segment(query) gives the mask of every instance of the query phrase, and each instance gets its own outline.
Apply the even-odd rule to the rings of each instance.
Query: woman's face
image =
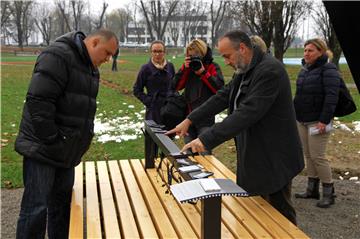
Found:
[[[307,45],[306,45],[304,49],[304,59],[306,64],[312,64],[322,55],[321,51],[316,48],[316,46],[311,43]]]
[[[160,64],[164,62],[165,52],[164,46],[163,45],[159,43],[154,43],[151,49],[151,52],[152,58],[155,63],[159,63]]]
[[[187,57],[200,56],[202,55],[196,50],[192,49],[193,50],[188,50],[187,53]]]

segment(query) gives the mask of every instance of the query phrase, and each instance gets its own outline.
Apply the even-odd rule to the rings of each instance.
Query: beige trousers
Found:
[[[308,177],[318,178],[324,183],[332,183],[332,174],[329,161],[325,157],[326,147],[331,132],[328,132],[323,134],[311,135],[309,133],[309,127],[315,126],[319,122],[307,123],[303,123],[297,122],[298,129],[300,136],[303,148],[304,155],[306,160],[306,165]]]

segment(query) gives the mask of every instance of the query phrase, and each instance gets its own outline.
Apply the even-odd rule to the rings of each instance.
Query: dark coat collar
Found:
[[[324,54],[325,55],[320,56],[314,63],[310,65],[306,64],[304,59],[302,59],[302,61],[303,69],[308,70],[312,70],[312,69],[320,67],[324,65],[328,62],[328,56]]]

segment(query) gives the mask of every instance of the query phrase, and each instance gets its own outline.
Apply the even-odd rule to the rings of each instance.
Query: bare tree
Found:
[[[61,35],[65,33],[66,32],[71,31],[71,29],[69,21],[69,14],[67,8],[66,10],[67,6],[65,0],[58,0],[56,4],[59,11],[59,13],[61,17],[59,17],[60,19],[59,23],[61,27]]]
[[[109,5],[108,3],[104,2],[103,3],[102,8],[102,12],[101,12],[98,24],[96,24],[96,28],[99,29],[103,27],[105,14],[106,10]]]
[[[283,60],[283,55],[290,45],[294,38],[298,27],[299,20],[307,10],[311,9],[311,1],[274,1],[272,4],[272,21],[274,21],[274,54],[276,58],[282,62]]]
[[[338,67],[342,51],[340,44],[336,36],[335,31],[330,21],[329,16],[322,2],[317,7],[313,9],[314,15],[313,13],[313,18],[316,24],[316,29],[322,36],[325,41],[326,41],[329,48],[333,53],[333,58],[332,62]]]
[[[272,12],[272,7],[273,2],[269,1],[253,0],[254,1],[234,2],[232,3],[233,15],[237,16],[245,24],[252,34],[259,35],[264,41],[269,48],[272,42],[274,23],[271,16]]]
[[[30,31],[29,18],[31,14],[29,14],[30,7],[32,3],[33,2],[27,1],[14,1],[14,6],[13,11],[16,28],[17,32],[16,37],[17,42],[20,48],[23,48],[24,41],[25,42],[27,43],[27,39],[30,35]]]
[[[141,8],[143,12],[147,25],[151,38],[154,39],[153,32],[152,34],[153,29],[156,34],[156,39],[164,40],[163,39],[164,35],[169,19],[174,11],[179,1],[178,0],[164,1],[157,0],[155,1],[147,1],[148,4],[144,4],[144,0],[140,0]]]
[[[12,24],[13,6],[12,8],[9,1],[1,1],[1,31],[2,39],[4,42],[5,43],[6,41],[9,42],[9,37],[13,36],[12,35],[12,31],[10,31],[10,28]]]
[[[141,27],[145,24],[141,24],[143,23],[137,19],[137,10],[141,8],[136,4],[135,3],[133,10],[133,19],[134,27],[132,28],[133,34],[134,34],[138,37],[136,37],[136,41],[139,45],[141,42],[141,35],[146,33],[146,29],[143,27]],[[148,29],[148,30],[150,34],[151,42],[154,38],[153,39],[152,29]]]
[[[187,44],[189,39],[189,35],[190,35],[194,36],[197,32],[203,30],[198,28],[202,22],[207,20],[206,12],[207,6],[207,4],[202,2],[203,1],[186,1],[181,5],[180,10],[181,15],[178,17],[183,20],[182,21],[182,30],[184,38],[183,46],[185,47]]]
[[[49,46],[51,38],[53,34],[53,27],[54,23],[53,14],[53,9],[51,9],[47,3],[38,3],[34,12],[36,16],[40,16],[36,18],[35,19],[35,23],[41,34],[43,38],[43,40],[47,43],[45,44]]]
[[[174,19],[169,22],[169,28],[168,26],[170,36],[173,42],[175,47],[177,47],[178,43],[179,35],[180,37],[179,25],[179,21],[177,21]]]
[[[121,42],[124,42],[127,35],[128,27],[129,23],[132,18],[130,14],[130,10],[126,10],[126,9],[121,8],[119,9],[113,10],[111,13],[106,16],[106,27],[115,32]]]
[[[8,23],[9,23],[11,15],[13,14],[13,10],[10,5],[10,2],[8,1],[1,1],[1,28],[7,24]]]
[[[72,7],[73,15],[73,20],[74,27],[72,28],[76,31],[80,30],[80,25],[82,13],[83,13],[84,3],[82,0],[71,0],[70,2]]]
[[[217,5],[214,4],[214,0],[212,0],[210,6],[211,26],[211,39],[212,43],[211,44],[212,48],[214,48],[217,40],[218,39],[219,31],[221,25],[223,21],[225,12],[226,12],[227,8],[230,4],[230,2],[221,0],[219,4]]]

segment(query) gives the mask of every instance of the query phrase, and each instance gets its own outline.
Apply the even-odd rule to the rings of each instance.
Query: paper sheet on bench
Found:
[[[229,179],[216,179],[210,178],[212,179],[202,179],[192,180],[173,185],[170,186],[170,189],[174,197],[181,203],[193,201],[200,199],[203,199],[211,197],[224,196],[228,195],[235,196],[248,196],[248,193]],[[216,191],[206,192],[201,185],[200,182],[206,180],[215,180],[218,185],[220,186],[221,190]]]

